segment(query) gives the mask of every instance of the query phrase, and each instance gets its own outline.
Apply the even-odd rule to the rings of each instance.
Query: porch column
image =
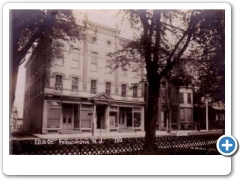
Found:
[[[144,105],[141,109],[141,131],[144,131],[144,120],[145,122],[144,117],[145,117],[144,112],[144,108],[145,110]]]
[[[44,100],[43,110],[42,125],[42,132],[43,134],[47,133],[47,119],[48,105],[48,101],[46,100]]]
[[[94,102],[93,113],[92,120],[93,118],[92,123],[92,136],[96,136],[96,102]]]
[[[106,132],[109,132],[110,125],[109,112],[110,106],[108,105],[106,109],[105,118],[106,116],[105,125]]]

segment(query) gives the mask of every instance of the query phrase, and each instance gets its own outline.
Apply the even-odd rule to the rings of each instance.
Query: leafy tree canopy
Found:
[[[49,55],[51,57],[55,57],[59,55],[59,44],[55,43],[51,43],[55,40],[71,41],[79,38],[79,29],[75,22],[75,19],[73,15],[72,10],[10,10],[10,56],[11,78],[10,92],[11,99],[10,108],[11,108],[15,98],[16,80],[17,80],[18,70],[19,65],[25,60],[24,58],[30,49],[34,44],[37,44],[41,41],[47,40],[50,48]]]

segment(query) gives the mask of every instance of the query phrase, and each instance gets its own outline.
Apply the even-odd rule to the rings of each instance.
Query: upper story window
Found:
[[[72,46],[74,47],[71,47],[71,52],[72,58],[71,67],[74,68],[79,68],[80,53],[80,49],[76,47]]]
[[[122,76],[127,76],[127,70],[125,69],[123,70],[122,71]]]
[[[139,86],[135,85],[133,87],[133,98],[137,98],[138,94],[138,87]]]
[[[190,104],[192,104],[191,93],[187,93],[187,97],[189,105]]]
[[[97,38],[96,37],[92,37],[92,43],[96,43],[97,42]]]
[[[60,75],[56,75],[55,78],[55,90],[61,91],[62,89],[62,76]]]
[[[111,82],[106,82],[106,93],[109,97],[111,93]]]
[[[126,91],[127,87],[126,84],[122,84],[122,88],[121,95],[122,97],[126,97]]]
[[[98,59],[97,60],[98,53],[94,52],[92,52],[91,65],[91,70],[96,71],[97,71]]]
[[[97,81],[95,80],[91,80],[91,94],[96,94],[97,86]]]
[[[72,77],[72,91],[74,92],[78,92],[78,78],[76,77]]]
[[[179,95],[179,103],[184,103],[184,95],[185,94],[181,93]]]
[[[107,41],[107,45],[111,46],[109,45],[111,45],[111,41],[109,40]]]
[[[54,64],[59,66],[63,66],[64,60],[64,48],[65,48],[63,43],[57,41],[53,43],[55,44],[54,45],[57,51],[56,57],[58,58],[55,58],[54,63]]]

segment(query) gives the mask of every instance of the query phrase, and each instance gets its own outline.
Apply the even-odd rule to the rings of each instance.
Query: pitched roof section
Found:
[[[109,96],[104,92],[102,93],[101,93],[93,97],[92,99],[97,100],[113,100],[113,98]]]

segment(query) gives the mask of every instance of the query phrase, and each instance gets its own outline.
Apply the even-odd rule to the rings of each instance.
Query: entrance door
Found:
[[[96,110],[97,125],[97,129],[104,129],[105,127],[104,123],[105,125],[106,114],[106,110],[107,106],[105,105],[97,105]]]
[[[100,112],[96,112],[97,114],[97,129],[102,129],[101,124],[102,117],[102,113]]]
[[[72,124],[73,114],[73,110],[71,105],[63,105],[63,119],[62,128],[65,129],[72,129]]]
[[[126,126],[125,127],[125,123],[126,115],[125,117],[126,113],[125,112],[121,112],[120,110],[119,115],[119,128],[125,128]]]

